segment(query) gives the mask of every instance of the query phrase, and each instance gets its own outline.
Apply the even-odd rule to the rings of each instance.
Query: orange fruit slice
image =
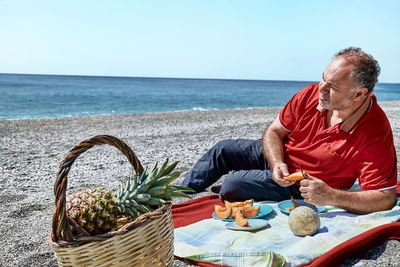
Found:
[[[288,181],[295,181],[303,179],[303,175],[302,172],[298,171],[300,172],[296,172],[282,178]]]

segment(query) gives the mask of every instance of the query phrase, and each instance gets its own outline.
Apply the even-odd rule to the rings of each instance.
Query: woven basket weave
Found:
[[[75,236],[72,234],[71,227],[78,227],[66,214],[65,208],[66,202],[67,176],[72,165],[77,157],[84,152],[96,145],[108,144],[114,146],[124,154],[137,173],[141,173],[144,170],[139,160],[130,148],[122,141],[115,137],[107,135],[99,135],[84,141],[70,150],[66,158],[61,162],[54,188],[56,209],[53,216],[52,227],[52,232],[49,236],[49,242],[53,249],[56,257],[60,266],[172,266],[173,262],[173,227],[171,211],[171,205],[165,205],[152,212],[147,213],[140,216],[133,221],[126,224],[116,231],[110,232],[104,234],[91,236]]]

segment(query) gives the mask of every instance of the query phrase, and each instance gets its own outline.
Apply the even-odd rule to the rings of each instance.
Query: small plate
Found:
[[[267,215],[268,214],[273,211],[273,209],[270,205],[262,204],[254,204],[254,206],[260,206],[260,209],[257,215],[257,216],[250,218],[245,218],[251,220],[263,217]],[[216,216],[215,212],[214,211],[212,215],[214,219],[221,220],[229,222],[235,221],[235,219],[230,218],[230,217],[226,219],[221,219]]]
[[[247,231],[251,231],[259,229],[264,227],[268,225],[268,223],[266,220],[260,219],[250,219],[252,220],[248,220],[248,226],[242,227],[237,225],[235,221],[227,223],[225,226],[227,228],[232,230]]]
[[[291,211],[287,211],[286,208],[294,208],[293,204],[292,204],[291,200],[286,200],[279,203],[278,202],[278,207],[283,214],[289,215]],[[303,206],[307,206],[311,207],[311,204],[307,203],[303,200],[297,199],[295,199],[296,203]],[[325,206],[316,206],[317,209],[317,213],[321,213],[326,211],[327,210]]]

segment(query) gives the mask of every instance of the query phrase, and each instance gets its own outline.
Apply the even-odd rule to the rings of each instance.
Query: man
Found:
[[[316,205],[333,205],[355,213],[368,213],[393,208],[396,198],[397,163],[391,128],[386,116],[377,103],[376,97],[372,93],[380,71],[378,63],[372,56],[357,48],[350,47],[337,53],[324,72],[320,84],[313,84],[300,91],[287,103],[278,116],[266,130],[262,140],[225,140],[218,143],[203,156],[194,166],[192,170],[185,178],[182,185],[193,188],[198,193],[214,183],[223,175],[228,173],[220,189],[220,198],[231,201],[248,199],[280,201],[291,197],[302,198],[309,203]],[[283,177],[300,170],[300,166],[310,177],[297,182],[287,182]],[[347,191],[357,179],[362,191]]]

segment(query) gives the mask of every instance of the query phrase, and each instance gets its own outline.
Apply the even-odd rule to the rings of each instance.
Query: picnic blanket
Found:
[[[233,231],[225,228],[225,222],[211,217],[214,205],[222,203],[215,194],[193,200],[173,206],[172,212],[174,220],[175,233],[174,237],[175,257],[187,259],[202,266],[224,265],[229,266],[281,266],[285,263],[289,266],[306,264],[312,261],[316,264],[341,263],[345,258],[378,245],[386,239],[395,238],[400,239],[400,222],[395,222],[400,220],[400,197],[396,206],[392,210],[373,213],[366,215],[356,215],[334,207],[328,207],[328,212],[320,214],[321,226],[318,233],[314,236],[300,237],[293,235],[288,226],[288,216],[281,213],[277,206],[277,202],[263,202],[273,207],[274,211],[265,217],[268,221],[269,227],[254,232],[240,231]]]

